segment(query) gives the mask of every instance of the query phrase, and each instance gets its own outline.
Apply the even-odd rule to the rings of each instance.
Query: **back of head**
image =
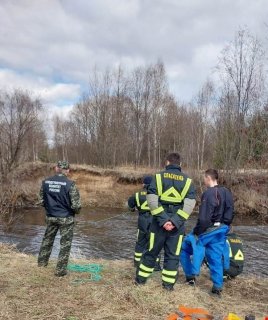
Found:
[[[147,175],[149,176],[144,176],[143,181],[144,186],[146,187],[150,185],[152,181],[152,176]]]
[[[205,175],[206,177],[210,177],[212,179],[210,180],[217,181],[218,181],[219,178],[218,171],[214,169],[209,169],[205,171]]]
[[[181,158],[179,153],[170,153],[166,158],[166,160],[167,164],[174,165],[180,165],[181,163]]]
[[[209,169],[205,171],[204,178],[204,183],[206,187],[213,187],[217,185],[218,185],[218,171],[214,169]]]
[[[70,165],[68,161],[64,160],[61,160],[57,162],[56,171],[59,173],[68,173],[70,168]]]

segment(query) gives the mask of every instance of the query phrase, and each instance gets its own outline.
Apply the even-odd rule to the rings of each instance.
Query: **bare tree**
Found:
[[[213,109],[215,105],[214,88],[213,81],[207,80],[199,92],[197,98],[197,103],[196,107],[198,114],[198,118],[196,123],[197,137],[196,155],[197,159],[197,170],[203,169],[204,165],[204,158],[205,148],[207,140],[208,130],[211,125]]]
[[[27,149],[24,149],[30,137],[33,138],[33,131],[37,132],[40,124],[38,117],[39,111],[41,110],[42,106],[38,99],[32,99],[30,95],[26,92],[17,90],[12,93],[4,92],[0,93],[0,170],[3,176],[8,173],[20,163],[21,161],[29,158]]]
[[[263,66],[264,60],[264,51],[260,42],[257,38],[251,35],[248,30],[241,29],[237,33],[233,42],[226,46],[221,55],[218,66],[218,71],[220,72],[221,78],[223,84],[222,89],[221,99],[226,101],[225,96],[230,101],[230,97],[232,101],[231,111],[229,105],[225,103],[221,104],[221,108],[226,107],[226,112],[232,112],[234,116],[234,137],[233,135],[234,147],[232,157],[233,161],[232,165],[240,166],[244,155],[244,149],[246,137],[244,129],[246,125],[247,116],[259,107],[261,106],[261,100],[263,92],[264,80]]]

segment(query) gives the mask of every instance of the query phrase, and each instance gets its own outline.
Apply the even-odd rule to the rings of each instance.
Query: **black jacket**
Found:
[[[193,231],[197,235],[204,233],[207,229],[211,227],[217,222],[223,223],[227,225],[232,224],[234,207],[233,198],[231,192],[226,188],[221,186],[209,187],[202,195],[199,210],[199,214],[197,224]]]
[[[178,192],[181,194],[186,184],[188,177],[185,173],[182,172],[180,166],[174,165],[168,165],[164,171],[160,172],[162,184],[162,190],[164,194],[168,190],[172,190],[170,196],[170,201],[166,201],[159,196],[159,205],[162,205],[165,210],[163,213],[154,216],[154,221],[155,219],[161,228],[167,221],[171,221],[175,225],[178,230],[184,225],[185,219],[177,214],[178,210],[183,208],[184,203],[184,199],[180,202],[172,202],[173,192]],[[156,176],[154,176],[151,184],[148,189],[148,194],[152,194],[159,195],[157,185]],[[191,183],[184,198],[192,199],[196,199],[196,194],[195,189],[193,183]]]
[[[130,210],[134,211],[136,207],[139,212],[139,214],[148,213],[150,213],[150,210],[148,206],[146,197],[147,193],[147,189],[146,188],[141,191],[136,193],[129,198],[128,201],[128,205],[130,209]]]
[[[48,178],[42,182],[43,198],[43,204],[46,210],[47,216],[58,217],[66,217],[74,215],[74,210],[72,209],[72,205],[70,195],[70,191],[73,181],[69,180],[65,175],[57,175]]]

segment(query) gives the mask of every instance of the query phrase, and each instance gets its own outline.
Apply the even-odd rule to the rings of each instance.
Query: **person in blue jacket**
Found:
[[[186,276],[186,281],[191,285],[195,284],[196,276],[199,275],[201,265],[205,256],[209,265],[211,279],[213,283],[212,293],[220,296],[223,285],[223,257],[226,246],[226,237],[233,219],[233,198],[231,192],[226,188],[218,185],[218,172],[213,169],[208,169],[205,173],[204,180],[207,190],[202,194],[197,223],[192,232],[185,239],[183,243],[180,258],[181,263]]]

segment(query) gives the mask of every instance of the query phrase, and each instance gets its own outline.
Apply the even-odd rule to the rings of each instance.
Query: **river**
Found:
[[[130,259],[132,258],[136,235],[136,230],[137,214],[131,213],[120,215],[123,212],[117,209],[84,208],[79,216],[77,216],[77,222],[71,254],[72,257],[78,258],[82,257],[89,258],[120,259]],[[245,273],[250,274],[268,276],[268,225],[257,225],[253,219],[245,218],[241,216],[236,216],[234,223],[234,232],[241,236],[244,242],[245,260]],[[7,231],[0,225],[0,242],[15,244],[20,251],[37,255],[45,229],[45,221],[43,209],[35,209],[23,210],[17,214],[17,221]],[[52,254],[53,258],[57,256],[59,248],[59,234],[57,236]],[[192,216],[187,223],[187,229],[190,230],[193,226],[196,220],[196,216]],[[118,217],[110,219],[113,215]]]

